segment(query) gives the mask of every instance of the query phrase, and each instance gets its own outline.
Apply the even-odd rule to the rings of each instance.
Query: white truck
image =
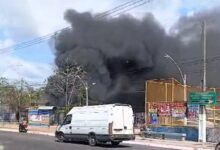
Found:
[[[58,141],[62,142],[65,141],[88,141],[89,145],[94,146],[98,143],[102,143],[111,142],[112,145],[116,146],[121,142],[125,140],[131,140],[135,139],[134,133],[134,129],[133,125],[134,121],[133,115],[133,111],[131,106],[126,104],[108,104],[106,105],[85,106],[81,107],[73,107],[68,113],[63,122],[57,129],[55,135]]]

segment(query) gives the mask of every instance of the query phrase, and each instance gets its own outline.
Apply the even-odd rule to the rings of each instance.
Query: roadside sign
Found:
[[[189,93],[189,103],[192,104],[207,105],[212,105],[216,104],[216,92],[193,92]]]

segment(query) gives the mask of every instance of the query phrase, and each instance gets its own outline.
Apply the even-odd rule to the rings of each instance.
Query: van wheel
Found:
[[[220,143],[218,143],[215,148],[215,150],[220,150]]]
[[[59,142],[65,142],[65,138],[63,133],[59,133],[57,136],[58,143]]]
[[[120,143],[120,141],[111,141],[111,144],[114,146],[118,146]]]
[[[95,146],[97,143],[95,136],[96,135],[89,135],[88,138],[88,142],[90,146]]]

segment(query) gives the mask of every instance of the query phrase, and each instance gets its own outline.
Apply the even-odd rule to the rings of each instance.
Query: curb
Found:
[[[26,133],[31,134],[37,134],[51,136],[55,136],[55,134],[54,133],[50,133],[35,131],[29,131]],[[18,129],[10,129],[0,128],[0,131],[15,132],[18,133]]]
[[[13,132],[18,132],[18,129],[12,129],[0,128],[0,131],[4,131]]]

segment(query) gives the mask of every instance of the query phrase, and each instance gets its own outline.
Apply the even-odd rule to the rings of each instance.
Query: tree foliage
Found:
[[[17,108],[26,106],[30,106],[34,99],[34,101],[36,101],[40,99],[41,95],[41,89],[35,89],[26,82],[24,80],[18,81],[14,83],[9,83],[9,81],[5,78],[0,78],[0,100],[1,104],[6,105],[8,105],[14,108]]]

